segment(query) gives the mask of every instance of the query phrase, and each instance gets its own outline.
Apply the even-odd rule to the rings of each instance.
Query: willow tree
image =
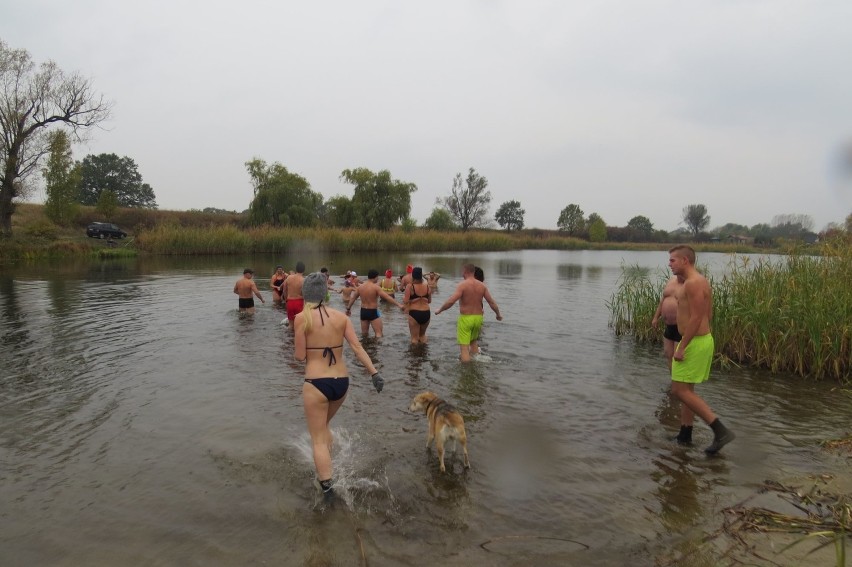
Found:
[[[50,153],[50,128],[65,128],[77,140],[82,140],[89,130],[109,118],[111,106],[102,96],[95,93],[91,81],[76,73],[66,74],[51,60],[36,66],[27,50],[10,48],[0,39],[0,170],[0,234],[8,238],[12,233],[11,221],[15,206],[14,199],[19,196],[22,182],[38,168],[42,157]]]
[[[415,184],[393,179],[389,171],[385,170],[374,173],[366,168],[357,168],[352,170],[346,169],[341,174],[341,180],[354,185],[354,192],[352,200],[353,221],[357,227],[387,231],[395,224],[409,217],[411,209],[411,194],[418,189]]]
[[[286,167],[277,162],[270,165],[257,157],[245,163],[251,179],[254,191],[254,197],[249,207],[250,218],[254,224],[270,224],[278,226],[312,226],[319,216],[323,202],[322,195],[311,190],[309,182],[301,175],[288,171]]]

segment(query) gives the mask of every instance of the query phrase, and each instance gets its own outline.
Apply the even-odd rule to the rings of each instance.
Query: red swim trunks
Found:
[[[290,322],[294,321],[295,316],[303,310],[304,306],[304,299],[300,298],[294,299],[287,299],[286,303],[287,317]]]

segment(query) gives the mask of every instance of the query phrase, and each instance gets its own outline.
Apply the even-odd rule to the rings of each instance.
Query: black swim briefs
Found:
[[[360,320],[365,321],[371,321],[376,319],[380,317],[378,309],[369,309],[361,308],[360,313]]]
[[[664,338],[677,342],[679,342],[682,338],[681,334],[679,333],[677,325],[670,325],[666,324],[664,334],[663,333]]]

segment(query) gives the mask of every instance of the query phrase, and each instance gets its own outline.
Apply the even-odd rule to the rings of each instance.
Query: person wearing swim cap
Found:
[[[382,290],[390,296],[395,298],[395,294],[398,290],[398,286],[397,282],[393,278],[393,271],[389,268],[385,273],[385,277],[381,280],[379,284]]]
[[[406,272],[400,279],[398,289],[404,292],[407,286],[412,282],[413,265],[409,263],[406,267]]]
[[[311,439],[313,456],[316,472],[315,485],[324,496],[331,496],[333,492],[333,471],[331,453],[333,438],[328,424],[343,404],[349,389],[349,375],[343,352],[343,341],[347,342],[358,360],[370,376],[375,390],[380,393],[384,386],[384,381],[361,344],[350,319],[341,312],[326,305],[327,277],[316,271],[305,278],[301,290],[305,308],[294,318],[294,355],[296,360],[305,363],[304,380],[302,387],[303,408]]]

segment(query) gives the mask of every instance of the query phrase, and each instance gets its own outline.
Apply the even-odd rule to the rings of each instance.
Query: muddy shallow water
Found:
[[[296,258],[147,259],[8,267],[0,270],[0,551],[4,565],[652,565],[720,526],[721,510],[753,495],[765,479],[848,472],[848,462],[819,448],[818,442],[849,430],[849,399],[831,390],[835,385],[741,369],[717,370],[699,391],[739,437],[715,459],[701,451],[711,437],[708,427],[696,426],[696,447],[682,448],[669,441],[679,419],[665,392],[669,380],[658,348],[639,346],[610,332],[606,304],[625,262],[662,270],[666,253],[524,251],[474,254],[302,257],[311,270],[327,263],[333,271],[400,268],[410,261],[444,274],[433,307],[449,296],[467,259],[481,266],[505,321],[487,311],[482,346],[491,360],[460,365],[454,336],[457,308],[432,318],[429,346],[409,347],[405,315],[393,307],[382,308],[386,337],[364,341],[387,383],[379,395],[346,350],[354,381],[345,404],[333,422],[338,499],[330,504],[319,502],[311,486],[312,464],[301,402],[301,366],[292,359],[292,339],[266,286],[275,263],[294,264]],[[448,456],[448,473],[440,474],[435,454],[425,451],[426,419],[406,411],[413,394],[429,389],[455,404],[466,418],[472,469],[464,472],[459,458]],[[267,302],[251,318],[238,316],[232,288],[246,264],[254,267]],[[724,255],[703,254],[700,260],[723,267]]]

